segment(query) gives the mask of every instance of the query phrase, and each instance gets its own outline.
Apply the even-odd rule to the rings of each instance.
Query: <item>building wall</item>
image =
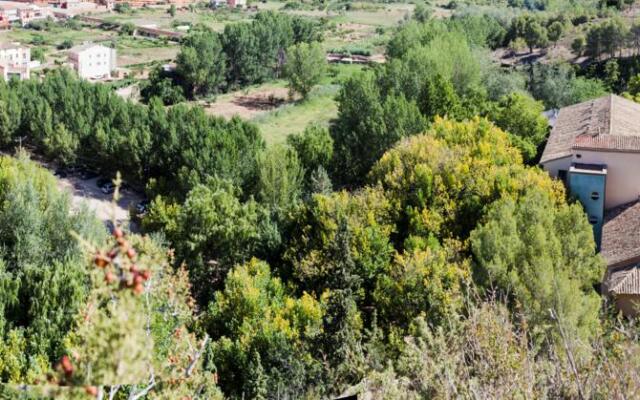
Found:
[[[112,49],[105,46],[94,46],[78,53],[77,57],[73,54],[70,55],[70,60],[81,78],[96,78],[109,77],[112,70],[116,69],[115,54],[115,50]]]
[[[571,156],[567,156],[567,157],[555,160],[549,161],[543,164],[542,165],[543,169],[547,171],[552,177],[558,177],[560,170],[568,171],[571,165]]]
[[[623,204],[638,200],[640,196],[640,153],[603,152],[587,151],[576,151],[572,161],[577,163],[598,164],[605,164],[607,167],[607,181],[605,205],[605,209],[609,209],[617,206]],[[580,158],[576,157],[579,153]]]
[[[0,62],[7,65],[16,66],[25,66],[29,64],[30,60],[30,48],[25,47],[15,46],[17,47],[0,49]]]

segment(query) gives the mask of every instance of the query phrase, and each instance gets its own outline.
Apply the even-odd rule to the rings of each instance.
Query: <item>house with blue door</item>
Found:
[[[609,95],[560,109],[557,116],[540,161],[541,166],[553,176],[563,180],[570,194],[580,201],[593,228],[596,246],[608,264],[602,287],[604,294],[608,295],[625,315],[639,315],[640,308],[640,104],[615,95]]]

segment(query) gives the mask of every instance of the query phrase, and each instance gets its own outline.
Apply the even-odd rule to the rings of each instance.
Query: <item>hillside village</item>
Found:
[[[414,1],[226,0],[0,0],[0,391],[0,398],[15,399],[522,399],[634,399],[640,392],[640,173],[640,3],[634,0],[418,0]]]

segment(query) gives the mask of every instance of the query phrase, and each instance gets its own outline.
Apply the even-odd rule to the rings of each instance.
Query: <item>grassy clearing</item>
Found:
[[[310,124],[318,124],[326,126],[337,116],[338,109],[335,97],[339,90],[341,82],[362,69],[360,65],[337,64],[330,67],[327,75],[321,84],[313,90],[308,100],[286,104],[272,111],[254,117],[252,121],[257,124],[268,145],[283,143],[289,135],[300,132]]]
[[[308,125],[313,123],[315,124],[328,125],[330,121],[337,116],[337,105],[334,98],[338,90],[337,85],[330,85],[318,88],[307,101],[287,104],[273,111],[260,115],[252,120],[259,128],[268,145],[283,143],[289,135],[302,131]]]

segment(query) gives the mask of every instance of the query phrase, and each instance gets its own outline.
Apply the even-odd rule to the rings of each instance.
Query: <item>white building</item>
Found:
[[[116,50],[99,44],[90,43],[72,48],[69,52],[69,60],[80,77],[86,79],[94,79],[109,78],[111,74],[116,68]]]
[[[246,0],[210,0],[210,5],[214,8],[226,7],[231,8],[244,8],[246,5]]]
[[[603,292],[612,298],[618,308],[626,315],[640,315],[640,104],[614,95],[604,97],[563,108],[559,112],[540,161],[541,166],[553,176],[563,180],[570,194],[581,203],[593,228],[596,244],[608,267],[603,284]]]
[[[0,1],[0,14],[2,15],[2,19],[10,23],[15,22],[20,22],[21,26],[25,26],[32,22],[40,20],[44,20],[53,15],[48,7],[43,7],[25,2],[5,1]]]
[[[30,48],[23,46],[18,43],[4,43],[0,45],[0,73],[5,80],[7,81],[14,77],[20,79],[29,79],[31,62],[30,53]]]

